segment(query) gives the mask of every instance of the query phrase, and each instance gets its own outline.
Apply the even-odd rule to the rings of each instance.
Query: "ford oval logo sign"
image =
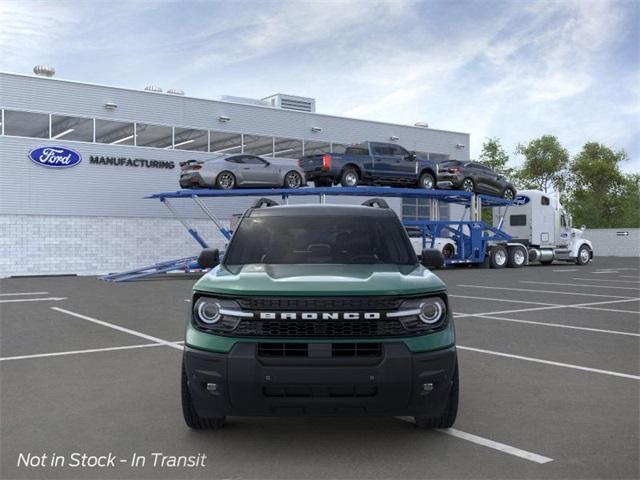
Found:
[[[81,155],[75,151],[64,147],[42,147],[31,150],[28,154],[30,160],[39,165],[52,168],[67,168],[72,167],[78,164],[82,161]]]
[[[525,205],[529,203],[530,199],[528,196],[522,195],[517,195],[515,199],[513,201],[513,205],[520,206]]]

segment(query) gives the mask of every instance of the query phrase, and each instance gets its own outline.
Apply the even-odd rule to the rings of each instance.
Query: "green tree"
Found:
[[[507,166],[509,160],[509,156],[502,146],[499,138],[495,137],[491,138],[487,138],[482,147],[482,151],[479,157],[480,162],[493,170],[506,176],[511,176],[513,173],[513,168]]]
[[[640,200],[640,176],[636,174],[628,175],[623,174],[620,169],[620,162],[627,160],[627,154],[622,150],[615,152],[608,147],[596,142],[589,142],[584,145],[582,149],[571,161],[568,178],[569,188],[566,204],[573,217],[576,225],[584,224],[591,228],[635,227],[640,226],[640,214],[639,210]]]
[[[556,137],[551,135],[544,135],[539,138],[531,140],[526,144],[521,144],[517,146],[516,152],[524,156],[525,160],[523,165],[518,171],[516,176],[517,182],[520,187],[541,189],[546,193],[552,188],[558,191],[564,190],[566,179],[566,169],[569,162],[569,152],[563,148]]]

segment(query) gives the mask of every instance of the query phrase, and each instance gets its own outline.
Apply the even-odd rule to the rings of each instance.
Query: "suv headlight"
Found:
[[[228,332],[234,330],[238,325],[242,318],[247,317],[253,317],[253,313],[242,311],[238,303],[232,300],[206,296],[196,293],[193,298],[192,317],[195,325],[201,329],[222,332]]]
[[[408,300],[402,303],[401,309],[393,313],[393,316],[398,318],[406,329],[412,331],[431,330],[439,327],[446,322],[447,316],[447,306],[445,297],[436,296],[432,297],[422,298]]]
[[[221,306],[216,299],[205,297],[200,297],[197,301],[194,308],[194,313],[197,317],[197,320],[208,325],[216,324],[221,318],[220,310]]]
[[[446,307],[444,303],[441,299],[436,297],[437,298],[425,299],[420,305],[420,312],[418,316],[421,321],[426,324],[431,325],[438,323],[446,313]]]

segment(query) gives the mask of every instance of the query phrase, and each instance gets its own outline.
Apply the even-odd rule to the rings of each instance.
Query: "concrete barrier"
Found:
[[[640,229],[634,228],[619,228],[615,229],[586,229],[584,237],[593,243],[595,257],[606,256],[631,257],[640,257]]]

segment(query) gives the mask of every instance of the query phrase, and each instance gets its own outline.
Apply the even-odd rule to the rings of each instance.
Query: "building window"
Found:
[[[326,142],[320,142],[308,141],[304,140],[304,155],[311,155],[329,153],[331,150],[331,144]]]
[[[125,145],[134,145],[134,123],[96,119],[95,124],[95,141],[98,143]]]
[[[181,150],[204,151],[204,152],[208,151],[208,133],[206,130],[202,130],[183,128],[176,127],[174,130],[174,148]]]
[[[242,153],[242,149],[243,145],[242,140],[242,135],[235,133],[210,131],[210,153],[229,154]]]
[[[159,148],[171,148],[173,144],[173,136],[172,127],[163,126],[157,125],[136,123],[136,146],[152,147]]]
[[[51,139],[56,139],[89,142],[93,142],[93,119],[59,115],[52,115],[51,120]]]
[[[244,153],[263,156],[273,156],[273,137],[269,137],[256,135],[244,135]]]
[[[17,136],[49,139],[49,114],[4,110],[4,135]]]
[[[302,157],[302,141],[294,139],[280,138],[276,137],[274,140],[274,157],[297,159]]]

